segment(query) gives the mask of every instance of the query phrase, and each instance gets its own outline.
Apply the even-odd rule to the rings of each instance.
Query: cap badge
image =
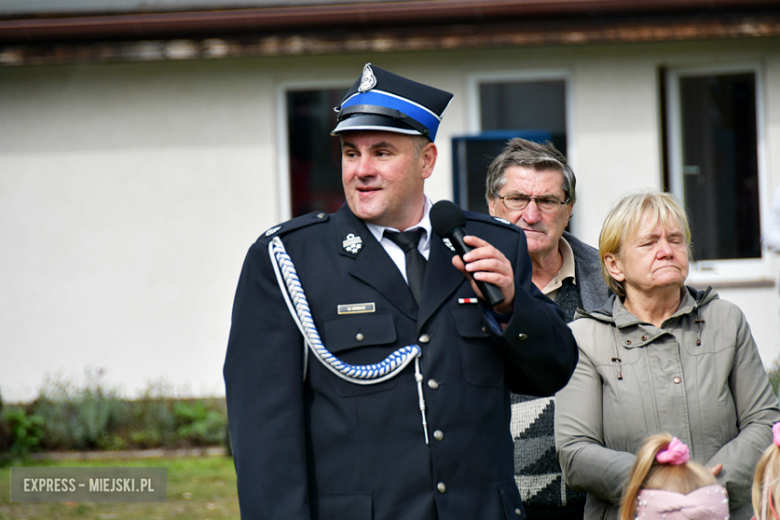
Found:
[[[344,250],[354,256],[362,249],[363,241],[361,237],[352,233],[350,233],[343,237],[342,246]]]
[[[269,237],[274,234],[281,229],[282,226],[280,225],[278,226],[276,226],[269,229],[265,232],[265,236]]]
[[[377,84],[377,80],[371,68],[371,64],[367,63],[364,67],[360,85],[358,91],[362,93],[366,92],[374,88]]]
[[[454,253],[456,253],[456,250],[453,245],[449,238],[445,238],[447,237],[443,238],[442,239],[443,243]]]

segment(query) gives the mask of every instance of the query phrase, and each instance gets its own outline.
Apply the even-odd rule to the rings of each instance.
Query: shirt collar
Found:
[[[561,237],[559,241],[559,247],[562,257],[562,265],[559,274],[561,281],[565,280],[567,278],[572,278],[573,283],[576,285],[575,262],[573,251],[569,243],[565,238]]]
[[[421,220],[415,225],[405,230],[399,230],[395,228],[383,226],[365,222],[366,226],[379,243],[381,242],[385,230],[396,231],[407,231],[419,228],[423,229],[424,231],[419,247],[420,250],[429,250],[430,248],[431,231],[430,212],[432,204],[429,198],[425,196],[424,214]]]
[[[558,244],[558,249],[562,258],[562,265],[557,275],[551,279],[542,291],[542,293],[553,299],[557,294],[557,292],[562,286],[563,281],[568,278],[571,278],[574,285],[576,285],[575,262],[572,248],[566,239],[561,237]]]

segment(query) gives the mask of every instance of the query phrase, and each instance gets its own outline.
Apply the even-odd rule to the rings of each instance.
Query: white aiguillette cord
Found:
[[[395,377],[414,359],[415,365],[415,375],[426,444],[429,443],[427,427],[426,410],[422,387],[423,378],[419,368],[420,347],[416,345],[405,346],[390,355],[382,362],[370,365],[351,365],[337,358],[324,346],[314,323],[308,303],[293,263],[286,251],[280,238],[275,236],[269,244],[269,253],[279,286],[290,313],[304,338],[304,361],[303,380],[306,378],[309,348],[325,367],[342,379],[354,384],[367,385],[379,383]]]

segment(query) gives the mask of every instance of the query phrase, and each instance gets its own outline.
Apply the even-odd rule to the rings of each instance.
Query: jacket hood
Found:
[[[699,307],[703,306],[711,301],[719,298],[718,294],[711,286],[704,290],[699,290],[690,286],[684,286],[685,293],[683,295],[680,306],[672,317],[691,313]],[[575,313],[574,320],[581,318],[589,318],[608,323],[613,323],[617,320],[614,314],[617,295],[611,293],[606,302],[596,310],[589,312],[579,307]],[[628,313],[622,305],[618,306],[622,309],[623,313]],[[621,326],[630,323],[623,323],[621,319]],[[640,322],[635,317],[633,321]]]

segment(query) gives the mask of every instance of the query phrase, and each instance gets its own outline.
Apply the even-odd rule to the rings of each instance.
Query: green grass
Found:
[[[240,518],[236,489],[236,478],[232,459],[228,457],[187,457],[133,460],[47,461],[39,461],[11,464],[16,467],[24,466],[69,467],[167,467],[167,502],[147,503],[10,503],[10,466],[0,467],[0,520],[47,520],[60,519],[121,520],[125,519],[162,520],[219,520]]]

